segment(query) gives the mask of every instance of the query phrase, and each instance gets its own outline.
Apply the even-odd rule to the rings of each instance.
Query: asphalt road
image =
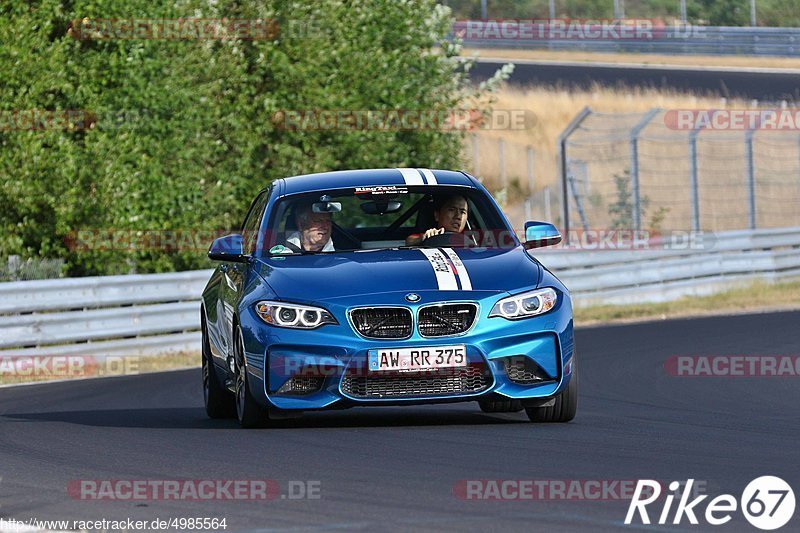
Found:
[[[593,531],[647,528],[623,525],[627,501],[479,501],[456,498],[454,488],[461,480],[634,480],[646,477],[665,481],[701,479],[712,496],[728,492],[737,498],[750,480],[763,475],[778,475],[800,490],[800,378],[682,378],[669,376],[662,365],[670,355],[800,354],[800,312],[782,313],[679,320],[578,330],[581,388],[578,417],[568,425],[533,425],[521,414],[483,415],[474,403],[424,407],[359,409],[313,414],[272,429],[240,430],[233,421],[211,421],[204,416],[198,370],[0,389],[0,516],[21,519],[145,519],[193,516],[227,518],[227,531],[308,529],[401,530]],[[320,499],[253,501],[85,501],[68,496],[68,482],[83,479],[269,479],[278,481],[285,496],[289,481],[319,481]],[[738,512],[730,523],[715,528],[700,525],[699,530],[756,531]],[[657,532],[695,530],[684,524],[654,527]],[[800,531],[800,511],[781,531]]]
[[[504,64],[510,62],[517,66],[508,83],[515,85],[539,85],[572,87],[587,89],[596,84],[623,89],[634,87],[642,87],[683,91],[729,98],[756,99],[763,102],[800,101],[800,75],[799,71],[783,72],[767,69],[687,67],[679,68],[664,66],[632,66],[609,64],[577,63],[568,64],[544,61],[505,60],[481,59],[470,72],[473,80],[481,81],[489,77]]]

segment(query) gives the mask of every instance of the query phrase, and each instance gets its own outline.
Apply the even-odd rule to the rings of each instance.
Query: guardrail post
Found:
[[[640,133],[660,110],[659,108],[653,108],[632,128],[630,135],[631,169],[632,220],[635,231],[641,229],[641,205],[639,175],[638,144],[638,138]]]
[[[588,106],[583,108],[579,114],[574,118],[563,132],[559,135],[558,142],[558,155],[559,169],[561,177],[562,201],[562,223],[564,227],[564,240],[565,244],[569,244],[569,232],[570,228],[569,209],[569,190],[568,175],[569,171],[567,153],[567,141],[572,134],[592,112]]]
[[[753,137],[756,130],[748,129],[745,135],[745,144],[747,164],[748,195],[749,205],[749,229],[756,229],[756,210],[755,187],[755,172],[753,146]]]

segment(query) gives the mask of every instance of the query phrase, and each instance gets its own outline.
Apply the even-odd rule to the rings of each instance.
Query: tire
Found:
[[[495,413],[518,412],[522,411],[523,409],[522,403],[518,400],[513,400],[510,399],[506,400],[480,400],[479,405],[482,411],[486,413]]]
[[[214,365],[212,359],[206,325],[204,318],[201,318],[202,326],[202,374],[204,397],[204,402],[207,415],[213,419],[233,418],[236,414],[234,398],[232,394],[221,385]]]
[[[252,395],[247,377],[246,362],[244,356],[244,349],[243,342],[237,325],[235,330],[234,339],[234,358],[236,370],[235,399],[236,415],[241,427],[248,428],[263,427],[267,425],[269,421],[268,412],[256,403]]]
[[[554,423],[562,423],[572,421],[576,414],[578,395],[578,378],[576,362],[573,354],[573,369],[571,378],[566,390],[562,392],[554,398],[554,405],[547,407],[529,407],[525,409],[528,416],[531,422]]]

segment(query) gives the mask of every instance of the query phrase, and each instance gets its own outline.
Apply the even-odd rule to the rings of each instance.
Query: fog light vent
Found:
[[[553,380],[536,362],[529,358],[524,356],[505,357],[503,360],[504,367],[510,381],[523,385],[531,385]]]
[[[322,387],[324,378],[316,376],[297,376],[288,380],[278,389],[277,394],[298,395],[307,395],[319,391]]]

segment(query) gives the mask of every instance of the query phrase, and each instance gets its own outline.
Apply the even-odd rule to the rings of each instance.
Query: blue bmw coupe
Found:
[[[206,410],[210,418],[237,417],[243,427],[264,426],[275,420],[297,416],[306,411],[363,406],[406,405],[474,401],[486,412],[524,412],[534,422],[569,422],[576,415],[577,381],[571,300],[567,288],[528,251],[534,248],[556,244],[562,239],[554,225],[527,221],[521,240],[489,193],[475,178],[463,172],[402,168],[329,172],[278,179],[255,197],[239,233],[215,239],[208,256],[219,263],[203,292],[201,308],[203,385]]]

